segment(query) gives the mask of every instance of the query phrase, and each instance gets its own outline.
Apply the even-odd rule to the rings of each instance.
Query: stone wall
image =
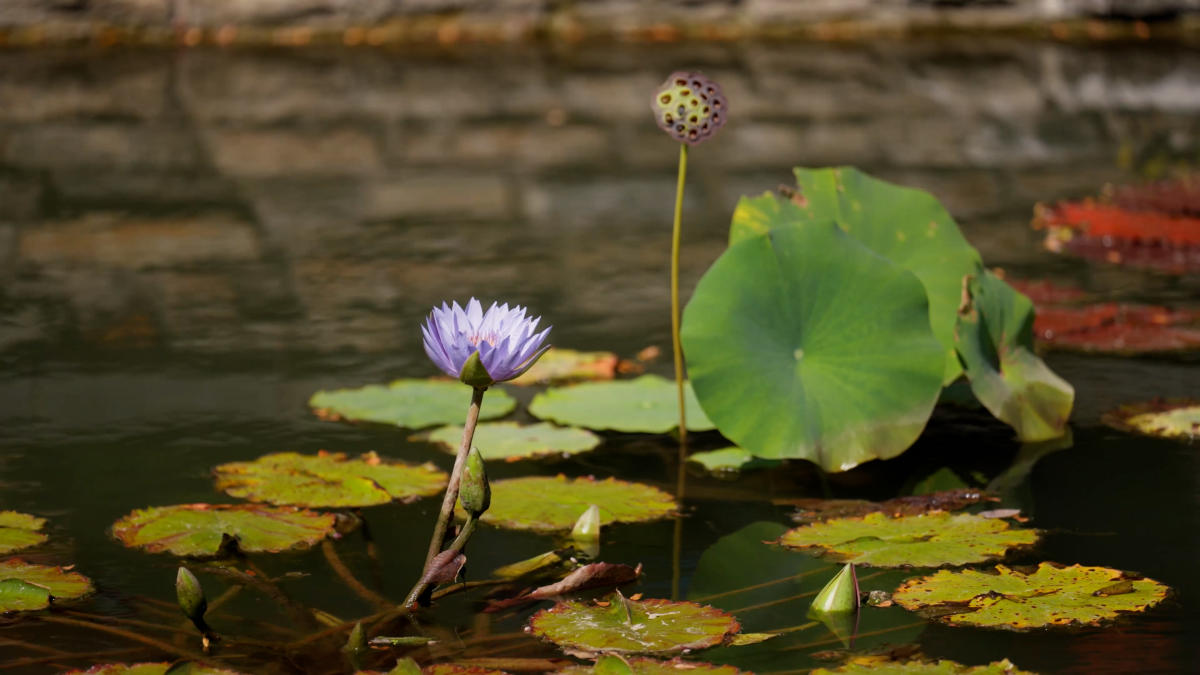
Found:
[[[1200,159],[1200,53],[1170,46],[1098,49],[1041,43],[973,42],[552,50],[510,49],[428,56],[382,50],[234,51],[0,51],[0,355],[39,344],[149,345],[196,353],[299,351],[324,354],[388,352],[434,302],[473,294],[509,298],[581,319],[557,330],[565,345],[602,346],[615,335],[665,344],[665,271],[677,149],[650,119],[646,95],[672,67],[698,66],[723,84],[731,102],[731,121],[718,136],[692,153],[686,206],[685,283],[692,283],[723,248],[728,215],[737,197],[787,183],[791,165],[855,164],[886,178],[930,189],[950,207],[990,263],[1022,267],[1044,260],[1027,225],[1033,202],[1094,193],[1105,183]]]

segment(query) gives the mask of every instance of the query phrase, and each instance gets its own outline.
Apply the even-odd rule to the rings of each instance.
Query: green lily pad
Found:
[[[158,662],[129,664],[117,663],[96,665],[86,670],[72,670],[61,675],[165,675],[169,672],[173,675],[240,675],[235,671],[211,667],[196,663],[176,664]]]
[[[354,675],[509,675],[506,671],[477,666],[452,663],[437,663],[422,667],[409,657],[398,659],[396,666],[385,674],[380,671],[356,671]]]
[[[321,419],[379,423],[417,429],[460,422],[465,418],[471,399],[471,388],[457,381],[433,379],[401,379],[386,385],[368,385],[360,388],[319,391],[310,398],[309,405]],[[491,387],[484,397],[480,412],[480,420],[496,419],[510,413],[516,408],[516,401],[501,388]]]
[[[5,554],[39,544],[46,540],[47,536],[40,532],[45,523],[45,519],[30,515],[13,511],[0,511],[0,554]]]
[[[711,474],[724,475],[736,474],[742,471],[779,466],[783,462],[775,460],[765,460],[757,457],[742,448],[733,446],[714,450],[692,453],[687,457],[687,461],[698,464]]]
[[[586,658],[599,653],[618,654],[671,654],[720,645],[741,629],[735,617],[718,609],[689,602],[675,602],[663,599],[629,600],[615,592],[600,602],[568,601],[538,612],[530,619],[528,629],[533,634],[554,643],[568,653]]]
[[[926,290],[930,325],[943,348],[943,382],[951,382],[962,372],[954,350],[954,315],[959,299],[961,279],[981,264],[978,252],[966,241],[952,217],[934,196],[922,190],[900,186],[874,178],[852,167],[812,169],[798,168],[794,170],[799,191],[788,201],[767,194],[757,198],[735,212],[730,232],[730,245],[748,237],[763,235],[776,226],[791,223],[823,223],[831,220],[870,250],[916,275]]]
[[[620,481],[613,478],[602,480],[586,477],[571,479],[559,474],[555,477],[530,477],[495,481],[491,484],[492,498],[490,509],[481,517],[484,522],[501,527],[546,532],[571,530],[579,516],[593,503],[599,507],[602,527],[617,522],[640,522],[660,519],[673,515],[678,507],[670,494],[648,485]]]
[[[52,599],[76,599],[92,592],[92,583],[81,574],[58,567],[39,565],[28,563],[18,558],[13,558],[0,562],[0,613],[43,609],[49,606]]]
[[[678,658],[666,661],[643,657],[623,658],[613,655],[604,655],[599,658],[595,664],[572,666],[557,671],[557,675],[684,675],[688,674],[703,675],[749,675],[730,665],[719,665],[683,660]],[[610,660],[618,660],[620,664],[615,664]]]
[[[930,330],[925,289],[912,273],[873,253],[830,222],[780,226],[764,236],[749,237],[729,247],[700,280],[683,316],[682,338],[692,381],[701,404],[723,435],[747,451],[764,458],[805,458],[830,471],[844,471],[870,459],[895,457],[909,447],[923,430],[941,391],[944,351]]]
[[[1200,437],[1200,401],[1192,399],[1158,399],[1149,402],[1126,405],[1103,415],[1101,419],[1105,424],[1124,431],[1131,431],[1156,437],[1182,440],[1191,442]]]
[[[940,571],[933,575],[906,581],[893,595],[893,600],[906,609],[934,614],[938,620],[950,624],[1017,630],[1051,627],[1096,626],[1125,614],[1144,611],[1162,601],[1169,592],[1168,587],[1154,580],[1141,578],[1114,569],[1076,565],[1065,568],[1043,561],[1034,572],[1027,574],[998,564],[992,574],[974,570]]]
[[[812,671],[811,675],[994,675],[1034,675],[1019,669],[1007,659],[980,666],[969,666],[947,660],[932,661],[914,660],[899,662],[893,661],[885,656],[854,657],[848,664],[833,669],[821,668]]]
[[[386,503],[396,500],[410,502],[424,496],[439,494],[449,477],[431,464],[415,465],[381,460],[375,453],[367,453],[356,459],[348,459],[344,453],[322,453],[309,455],[287,452],[266,455],[252,462],[237,462],[220,465],[215,470],[217,489],[235,497],[280,505],[333,508],[366,506]]]
[[[599,430],[648,433],[666,433],[678,427],[678,401],[675,382],[654,375],[644,375],[632,380],[585,383],[566,387],[552,388],[535,396],[528,410],[536,417],[567,425]],[[690,431],[702,431],[714,428],[712,423],[699,406],[689,383],[685,392],[687,426]]]
[[[601,351],[587,352],[552,347],[538,359],[531,368],[517,378],[510,380],[511,384],[525,386],[552,383],[557,384],[594,380],[611,380],[615,376],[619,358],[615,353]]]
[[[289,549],[311,547],[333,531],[335,516],[297,508],[267,506],[259,504],[217,505],[205,504],[184,504],[137,510],[117,521],[112,528],[113,535],[128,547],[139,547],[151,552],[167,552],[180,556],[214,556],[219,553],[224,535],[237,538],[239,549],[245,552],[277,552]]]
[[[600,437],[587,430],[574,427],[560,427],[546,423],[523,425],[513,422],[478,423],[474,433],[473,443],[479,450],[482,457],[488,461],[498,460],[509,461],[549,456],[566,456],[593,450],[601,441]],[[436,443],[446,451],[456,453],[462,441],[463,426],[446,426],[421,435],[423,439]]]
[[[877,567],[932,567],[975,563],[1002,556],[1011,548],[1032,545],[1039,539],[1039,532],[1033,529],[1011,528],[1006,520],[936,511],[918,515],[894,517],[878,512],[858,518],[838,518],[808,525],[790,530],[779,539],[780,544],[793,548],[817,548],[842,561]]]
[[[972,389],[979,401],[996,417],[1013,427],[1021,441],[1043,441],[1063,435],[1074,401],[1074,387],[1053,372],[1033,351],[1033,306],[1030,300],[1013,289],[989,271],[983,269],[979,274],[966,278],[955,331],[957,349]]]

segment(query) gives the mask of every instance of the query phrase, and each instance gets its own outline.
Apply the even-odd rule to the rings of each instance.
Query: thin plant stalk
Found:
[[[679,413],[679,434],[681,467],[684,459],[687,429],[686,424],[684,378],[684,363],[680,335],[680,313],[679,270],[682,208],[687,164],[687,144],[680,143],[680,149],[676,197],[674,209],[670,276],[671,292],[671,319],[673,354]]]
[[[464,464],[469,453],[478,419],[485,387],[475,387],[464,427],[462,442],[456,457],[437,522],[431,539],[422,573],[427,572],[435,556],[441,552],[449,522],[453,515],[454,507],[458,496]]]

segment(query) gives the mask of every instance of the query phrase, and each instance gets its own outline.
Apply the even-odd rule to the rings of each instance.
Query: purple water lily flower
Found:
[[[428,356],[443,372],[473,386],[482,387],[515,378],[525,372],[550,346],[541,346],[550,331],[550,326],[535,334],[540,317],[528,318],[524,307],[492,304],[485,313],[479,301],[471,297],[465,310],[456,302],[433,309],[422,327],[424,347]]]

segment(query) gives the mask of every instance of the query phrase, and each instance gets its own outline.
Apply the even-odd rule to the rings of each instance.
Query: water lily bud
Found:
[[[571,532],[571,538],[578,541],[595,541],[599,539],[601,526],[601,517],[599,507],[593,503],[581,515],[577,520]]]
[[[728,104],[719,85],[698,72],[677,71],[671,74],[655,92],[652,107],[658,126],[676,140],[693,146],[711,137],[724,125],[728,111]]]
[[[185,567],[179,566],[176,581],[177,602],[184,614],[195,623],[202,622],[207,608],[207,603],[202,586],[196,576]]]
[[[361,669],[361,656],[368,651],[367,644],[361,622],[355,624],[341,650],[346,656],[352,667],[357,670]]]
[[[478,517],[489,508],[491,495],[490,488],[483,459],[477,448],[472,447],[467,457],[461,482],[459,501],[465,511],[473,517]]]
[[[852,612],[857,610],[859,606],[859,592],[855,569],[853,563],[848,563],[817,595],[810,608],[809,615],[817,615]]]

